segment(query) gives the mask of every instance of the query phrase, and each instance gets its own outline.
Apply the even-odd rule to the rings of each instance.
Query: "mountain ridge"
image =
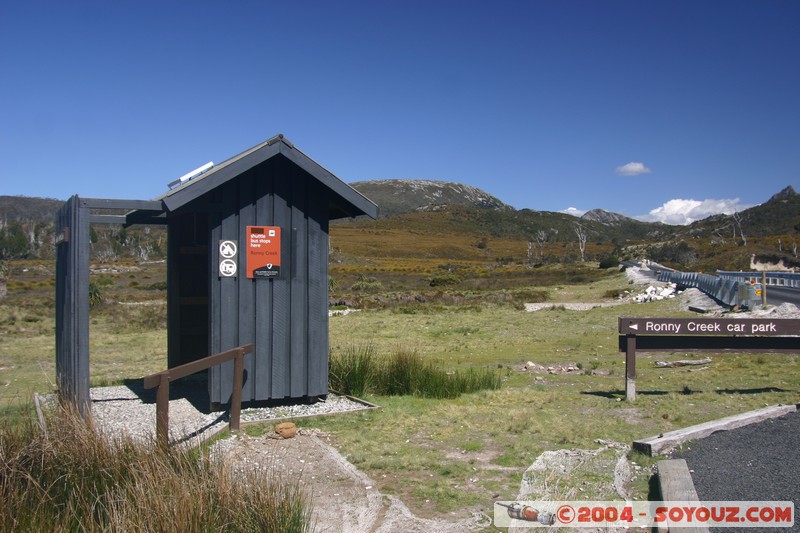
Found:
[[[349,185],[378,205],[381,217],[388,217],[412,211],[433,211],[441,209],[444,205],[459,205],[476,207],[486,209],[513,210],[513,208],[487,192],[474,186],[456,182],[436,180],[410,179],[386,179],[384,180],[369,180],[350,183]]]

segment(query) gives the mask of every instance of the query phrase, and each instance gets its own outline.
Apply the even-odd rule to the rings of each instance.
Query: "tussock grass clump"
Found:
[[[329,363],[329,384],[330,388],[341,393],[357,396],[361,396],[366,392],[376,370],[375,359],[375,347],[369,344],[358,346],[349,346],[341,353],[331,355]]]
[[[501,376],[492,369],[469,369],[464,371],[446,372],[434,362],[425,360],[415,351],[398,351],[383,363],[377,376],[375,387],[378,394],[387,395],[414,395],[428,398],[445,399],[455,398],[463,394],[489,389],[499,389],[501,384]]]
[[[366,345],[361,347],[347,349],[341,354],[332,354],[330,361],[330,388],[346,394],[359,395],[366,392],[387,396],[410,395],[438,399],[455,398],[461,395],[478,391],[500,389],[502,376],[492,369],[471,369],[447,372],[434,361],[425,361],[416,351],[400,350],[385,358],[377,358],[373,345]]]
[[[371,292],[383,290],[383,284],[374,277],[366,276],[368,275],[361,273],[358,277],[357,281],[351,285],[350,290],[357,292]]]
[[[46,433],[31,419],[12,425],[4,423],[0,431],[0,530],[5,531],[163,532],[236,531],[302,532],[310,530],[310,516],[306,500],[297,486],[270,479],[262,472],[233,472],[223,464],[200,458],[194,453],[128,439],[108,440],[99,435],[92,426],[68,410],[59,408],[46,416]]]

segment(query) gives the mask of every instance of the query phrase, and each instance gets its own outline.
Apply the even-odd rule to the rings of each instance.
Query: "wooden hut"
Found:
[[[251,342],[255,345],[254,352],[246,356],[242,401],[253,401],[319,397],[328,394],[328,272],[329,222],[335,219],[365,215],[376,219],[377,206],[298,149],[280,134],[237,155],[178,185],[153,201],[143,202],[144,208],[133,210],[124,217],[124,223],[164,223],[168,229],[168,366],[172,367]],[[58,367],[79,369],[58,381],[80,399],[88,397],[82,390],[88,386],[88,366],[88,346],[84,355],[63,355],[74,348],[57,349]],[[225,404],[231,399],[233,362],[209,369],[209,399],[212,404]],[[78,211],[86,213],[104,202],[113,207],[136,205],[135,201],[83,201],[75,197],[72,203],[82,206]],[[113,221],[96,216],[79,223],[88,228],[88,222]],[[88,271],[88,251],[84,262]]]

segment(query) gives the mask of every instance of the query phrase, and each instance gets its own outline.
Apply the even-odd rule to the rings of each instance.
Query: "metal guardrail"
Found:
[[[725,305],[752,308],[761,303],[756,296],[755,286],[751,285],[749,281],[737,281],[733,279],[726,279],[713,275],[693,272],[659,271],[657,277],[658,281],[674,283],[680,287],[689,288],[696,288]]]
[[[766,281],[768,286],[800,288],[800,273],[790,272],[759,272],[753,271],[749,272],[735,271],[724,271],[718,270],[717,274],[720,278],[746,282],[757,285],[761,284],[764,276],[766,277]]]
[[[169,417],[169,382],[179,379],[228,361],[234,359],[233,384],[230,420],[229,425],[231,430],[240,430],[241,395],[243,383],[243,357],[254,350],[253,343],[241,346],[163,371],[147,376],[143,380],[145,389],[157,388],[156,399],[157,408],[156,423],[157,441],[162,445],[167,446],[169,441],[168,431]]]

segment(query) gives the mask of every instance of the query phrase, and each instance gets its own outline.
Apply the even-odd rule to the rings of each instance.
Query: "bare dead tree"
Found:
[[[795,241],[793,241],[792,245],[793,255],[796,259],[798,257],[797,250],[797,245]]]
[[[548,235],[546,231],[542,230],[537,230],[534,237],[539,249],[539,253],[540,261],[544,261],[544,248],[545,244],[548,240]]]
[[[722,233],[722,231],[727,229],[728,225],[713,229],[712,231],[713,233],[719,240],[721,244],[725,244],[725,239]]]
[[[587,237],[587,233],[581,224],[576,222],[574,225],[574,230],[578,238],[580,254],[581,258],[581,262],[585,262],[585,252]]]
[[[734,211],[732,215],[733,219],[735,223],[734,230],[734,243],[735,241],[735,230],[737,225],[738,227],[740,236],[743,242],[743,246],[747,246],[747,242],[746,237],[744,233],[742,225],[743,219],[741,215],[738,211]]]

